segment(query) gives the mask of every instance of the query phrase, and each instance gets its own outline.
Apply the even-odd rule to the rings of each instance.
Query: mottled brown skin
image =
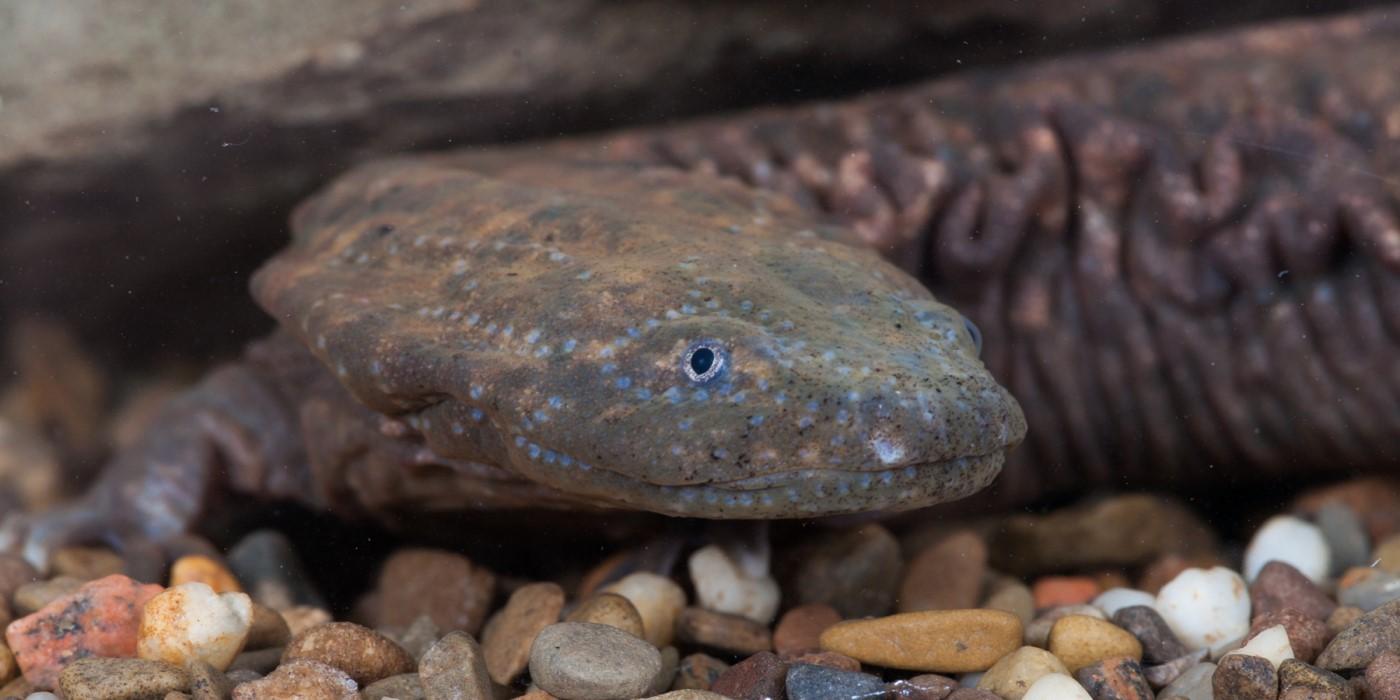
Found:
[[[845,103],[766,111],[657,130],[431,159],[410,177],[416,186],[381,199],[414,216],[436,204],[434,178],[448,172],[530,180],[560,163],[623,162],[722,174],[847,225],[978,323],[986,336],[985,362],[1025,407],[1031,438],[997,485],[1001,502],[1017,502],[1088,483],[1178,484],[1207,475],[1232,481],[1314,471],[1395,468],[1400,453],[1400,232],[1395,214],[1400,168],[1400,14],[1384,10],[1318,23],[1293,23],[1002,72],[976,73]],[[325,363],[346,357],[344,380],[358,399],[384,412],[450,411],[461,391],[429,330],[401,334],[401,317],[379,316],[323,301],[324,310],[306,315],[320,297],[275,264],[260,285],[262,298]],[[363,504],[470,506],[539,496],[469,459],[451,472],[406,470],[349,428],[307,432],[311,476],[292,468],[252,468],[288,464],[215,430],[236,482],[248,490],[335,492]],[[289,367],[313,368],[284,336],[254,351],[229,390],[284,395]],[[341,222],[324,209],[334,190],[300,215],[320,219],[326,231],[369,226],[379,197],[365,189],[350,191]],[[415,358],[385,391],[363,366],[387,339]],[[364,413],[364,407],[341,396],[299,408],[303,424],[346,426],[317,416]],[[379,434],[432,433],[410,423],[385,421]],[[458,448],[454,439],[434,433],[429,450]],[[330,269],[302,263],[299,274],[332,278]],[[206,441],[187,448],[207,460],[213,447]],[[243,414],[242,426],[257,425],[264,414]],[[720,465],[730,477],[742,473],[737,463]],[[394,333],[374,333],[375,325],[393,322]],[[144,489],[180,482],[161,477]],[[426,393],[403,391],[426,380]]]

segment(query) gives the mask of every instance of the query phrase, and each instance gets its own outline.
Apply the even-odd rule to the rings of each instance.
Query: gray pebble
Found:
[[[787,697],[791,700],[858,700],[883,697],[887,689],[879,678],[869,674],[849,671],[811,664],[794,664],[788,668],[786,679]]]
[[[433,644],[423,655],[419,664],[419,676],[425,699],[430,700],[492,700],[492,686],[482,650],[476,640],[464,632],[454,631]]]
[[[548,626],[538,634],[531,648],[529,667],[532,679],[542,689],[557,697],[579,700],[606,700],[642,697],[662,668],[661,653],[647,642],[612,626],[593,623],[563,622]]]
[[[1124,607],[1114,614],[1112,622],[1135,636],[1143,646],[1143,664],[1153,665],[1166,663],[1186,655],[1188,650],[1176,637],[1160,614],[1152,607],[1144,605]]]
[[[1356,607],[1368,612],[1400,597],[1400,577],[1374,569],[1366,579],[1340,591],[1338,598],[1341,605]]]
[[[206,662],[195,660],[186,664],[185,670],[190,674],[190,694],[194,700],[226,700],[230,697],[235,683],[228,678],[225,674]]]
[[[297,552],[285,535],[274,530],[258,530],[244,537],[228,552],[227,561],[231,570],[255,601],[274,609],[282,609],[296,605],[305,605],[321,608],[327,607],[314,587]]]
[[[388,677],[375,682],[364,688],[361,692],[361,700],[425,700],[424,690],[421,684],[419,675],[415,673],[407,673]]]
[[[1162,698],[1174,698],[1178,696],[1187,700],[1214,700],[1212,680],[1217,666],[1212,663],[1201,663],[1183,672],[1180,676],[1157,695]]]
[[[1315,517],[1315,521],[1328,545],[1331,557],[1331,572],[1334,577],[1352,567],[1370,565],[1370,539],[1360,519],[1352,509],[1342,503],[1330,503],[1320,508]]]

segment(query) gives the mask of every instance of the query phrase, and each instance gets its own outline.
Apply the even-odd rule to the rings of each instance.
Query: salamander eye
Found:
[[[982,335],[978,326],[969,319],[964,317],[965,328],[974,343],[978,356],[981,354],[983,345]]]
[[[697,342],[688,348],[682,359],[682,368],[688,378],[694,383],[707,383],[722,373],[727,363],[727,354],[723,346],[715,341],[706,340]]]

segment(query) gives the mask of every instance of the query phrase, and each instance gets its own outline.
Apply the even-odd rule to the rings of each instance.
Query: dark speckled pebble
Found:
[[[188,663],[185,670],[190,674],[190,694],[194,700],[225,700],[230,697],[234,684],[225,674],[209,664],[198,660],[194,660]]]
[[[1074,677],[1089,693],[1094,700],[1152,700],[1153,694],[1139,663],[1130,657],[1116,657],[1097,662],[1081,668],[1074,673]]]
[[[1371,692],[1371,700],[1400,700],[1400,655],[1395,651],[1387,651],[1378,655],[1367,667],[1365,671],[1365,679]]]
[[[1113,623],[1133,634],[1141,642],[1143,649],[1143,664],[1148,665],[1163,664],[1185,656],[1188,652],[1187,648],[1179,641],[1161,616],[1153,607],[1143,605],[1121,608],[1113,616]]]
[[[1171,684],[1187,670],[1206,660],[1209,655],[1209,649],[1201,649],[1165,663],[1144,667],[1143,671],[1145,677],[1151,686],[1161,688]]]
[[[1292,700],[1321,700],[1326,699],[1351,700],[1353,694],[1346,680],[1340,676],[1295,659],[1287,659],[1279,666],[1280,697]]]
[[[810,664],[795,664],[789,667],[786,678],[787,696],[789,700],[876,700],[886,697],[886,690],[881,680],[872,675]]]
[[[767,698],[782,698],[785,694],[787,666],[773,652],[759,652],[732,666],[717,678],[710,690],[737,700],[763,700]]]
[[[1264,565],[1249,588],[1252,609],[1251,614],[1256,616],[1288,608],[1292,608],[1310,617],[1325,621],[1336,607],[1335,602],[1293,566],[1281,561],[1273,560]]]
[[[1338,634],[1327,646],[1317,658],[1316,665],[1327,670],[1337,671],[1363,669],[1383,651],[1400,649],[1400,599],[1386,604],[1366,614]]]
[[[1273,666],[1268,660],[1261,657],[1243,654],[1231,654],[1222,658],[1213,674],[1212,687],[1215,698],[1234,700],[1275,700],[1278,692],[1278,675]]]
[[[161,698],[169,692],[187,690],[190,684],[189,674],[177,666],[159,661],[125,658],[94,658],[80,660],[70,664],[60,673],[58,685],[65,700],[144,700],[148,698]]]
[[[953,679],[935,674],[922,674],[908,679],[895,681],[888,683],[887,687],[891,700],[944,700],[958,687],[958,683]]]

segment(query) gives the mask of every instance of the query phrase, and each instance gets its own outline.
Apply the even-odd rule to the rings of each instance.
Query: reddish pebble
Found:
[[[823,603],[813,603],[796,607],[790,610],[781,617],[773,633],[773,647],[780,654],[820,648],[819,638],[822,632],[829,627],[843,620],[840,615],[831,605]]]
[[[817,665],[847,671],[859,672],[861,668],[860,662],[853,658],[837,652],[816,650],[799,651],[780,653],[780,660],[789,665],[804,664]]]
[[[774,653],[765,651],[755,654],[732,666],[719,676],[711,686],[711,691],[736,700],[762,700],[766,698],[781,698],[786,696],[786,682],[787,664],[783,663]]]
[[[27,680],[36,687],[47,688],[54,687],[63,668],[72,661],[90,656],[109,657],[135,657],[141,612],[145,603],[165,588],[156,584],[141,584],[123,575],[115,574],[85,584],[76,593],[56,599],[35,613],[10,623],[6,631],[6,639]]]
[[[1337,606],[1331,598],[1296,568],[1282,561],[1274,560],[1264,565],[1250,585],[1249,592],[1253,607],[1252,614],[1256,616],[1291,608],[1306,616],[1325,621]]]
[[[1067,577],[1049,576],[1038,579],[1033,586],[1032,591],[1036,609],[1041,610],[1066,605],[1087,604],[1103,591],[1094,579],[1086,577]]]
[[[1308,616],[1292,608],[1283,609],[1256,615],[1251,624],[1250,632],[1244,640],[1246,644],[1259,633],[1276,625],[1284,625],[1295,658],[1307,663],[1312,663],[1320,652],[1334,636],[1325,622]]]
[[[1386,651],[1376,657],[1367,667],[1365,671],[1365,677],[1371,692],[1371,697],[1375,700],[1400,700],[1400,655],[1393,651]]]

